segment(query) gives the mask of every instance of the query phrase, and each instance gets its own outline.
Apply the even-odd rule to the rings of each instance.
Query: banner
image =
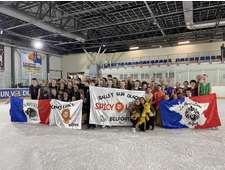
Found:
[[[121,89],[109,88],[97,87],[91,86],[90,89],[90,116],[89,123],[92,124],[104,125],[115,126],[129,126],[131,125],[130,118],[130,114],[128,110],[128,108],[131,102],[132,102],[139,97],[144,97],[146,92],[142,91],[134,91]]]
[[[160,102],[160,113],[163,127],[168,128],[211,128],[220,126],[221,124],[217,108],[216,94],[211,94],[207,96],[198,96],[189,98],[173,100],[165,100]]]
[[[58,127],[62,127],[74,129],[81,129],[82,119],[82,107],[83,101],[81,100],[76,101],[72,102],[64,102],[57,100],[52,100],[51,103],[51,114],[50,125],[57,125]]]
[[[10,100],[10,111],[11,121],[14,122],[21,122],[34,123],[49,124],[49,120],[51,108],[50,103],[51,100],[26,100],[16,97],[11,97]]]
[[[22,67],[26,69],[28,69],[26,70],[33,72],[31,71],[36,71],[40,69],[41,69],[42,63],[42,59],[41,55],[36,52],[32,51],[29,52],[21,51],[20,52]]]
[[[8,98],[12,96],[23,97],[28,97],[29,95],[29,88],[3,88],[1,89],[0,87],[0,99],[4,99]]]
[[[20,67],[16,69],[16,77],[18,78],[18,82],[16,83],[23,83],[23,85],[28,85],[31,83],[31,79],[34,77],[39,80],[44,80],[47,74],[46,69],[46,55],[41,53],[38,53],[34,51],[29,51],[20,49],[16,49],[15,52],[15,56],[17,64],[18,65],[20,65]]]
[[[81,129],[82,111],[82,100],[77,101],[73,102],[63,102],[56,100],[27,100],[16,97],[11,97],[10,100],[10,113],[11,121],[14,122],[25,122],[35,124],[40,124],[38,123],[49,125],[47,124],[53,125],[57,125],[55,126],[62,127],[76,129]]]

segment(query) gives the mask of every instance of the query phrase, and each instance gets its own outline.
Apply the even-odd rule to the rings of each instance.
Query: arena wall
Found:
[[[212,92],[216,93],[217,97],[221,99],[225,99],[225,86],[212,86]]]
[[[99,64],[110,63],[112,62],[127,61],[145,59],[162,59],[169,57],[173,59],[177,57],[189,57],[199,55],[216,55],[220,54],[220,47],[223,42],[212,42],[214,43],[195,44],[189,45],[185,45],[172,47],[160,48],[141,50],[113,53],[106,53],[95,59],[95,57],[91,57],[85,53],[76,54],[68,55],[64,55],[63,58],[62,64],[63,70],[65,74],[68,72],[87,72],[87,71],[92,63],[90,60],[90,57],[95,62]],[[96,56],[98,54],[94,53],[90,53],[90,55]]]
[[[50,71],[48,77],[49,75],[49,79],[54,79],[61,78],[61,75],[63,71],[62,70],[62,58],[60,57],[55,56],[51,55],[50,56],[49,63]]]
[[[89,68],[93,61],[100,64],[116,62],[125,61],[139,60],[146,59],[164,59],[170,57],[173,61],[178,57],[189,57],[205,55],[220,55],[220,47],[223,42],[213,42],[211,43],[196,44],[177,46],[173,47],[161,48],[142,50],[114,53],[108,53],[104,54],[99,57],[95,58],[96,53],[90,53],[90,55],[84,54],[86,53],[67,55],[63,56],[62,65],[64,76],[68,72],[84,72],[88,73]],[[157,81],[157,75],[162,75],[162,78],[166,78],[171,76],[175,83],[177,81],[184,82],[182,81],[188,80],[195,79],[197,74],[205,73],[209,75],[209,80],[212,84],[214,93],[215,91],[219,97],[225,97],[225,64],[219,62],[211,64],[209,63],[193,64],[166,65],[156,66],[134,66],[102,69],[101,71],[104,76],[111,74],[116,77],[123,79],[130,77],[134,79],[148,80],[155,76]],[[89,56],[92,55],[92,58]]]
[[[111,74],[116,77],[122,79],[126,79],[130,77],[134,79],[147,80],[149,80],[154,77],[156,81],[157,81],[162,78],[167,79],[165,78],[169,78],[171,79],[175,82],[177,81],[182,82],[186,80],[191,81],[189,80],[195,79],[198,74],[203,74],[203,73],[207,74],[212,85],[225,85],[225,64],[217,63],[210,64],[206,63],[199,64],[195,63],[196,64],[192,64],[186,65],[187,64],[174,65],[166,66],[168,65],[158,66],[152,66],[150,67],[146,66],[140,67],[142,66],[130,67],[116,68],[110,69],[112,68],[103,69],[102,71],[104,76]]]
[[[5,65],[4,70],[0,70],[0,88],[7,88],[11,87],[11,71],[12,67],[11,66],[11,47],[7,45],[4,45],[4,55]],[[55,78],[59,78],[61,77],[62,69],[62,59],[60,56],[52,55],[54,54],[49,54],[49,68],[50,70],[49,75],[49,79]],[[22,80],[21,71],[20,57],[14,52],[15,66],[15,82],[16,84],[25,82]],[[47,58],[45,54],[44,53],[42,60],[42,66],[41,70],[42,78],[45,79],[47,78]],[[31,74],[31,78],[35,77],[35,74]],[[22,49],[25,50],[25,51],[28,50],[33,50],[31,49]],[[19,48],[13,47],[16,49],[20,49],[22,48],[17,47]]]
[[[10,87],[11,85],[11,48],[8,46],[4,46],[4,59],[5,63],[4,70],[0,70],[0,88]]]

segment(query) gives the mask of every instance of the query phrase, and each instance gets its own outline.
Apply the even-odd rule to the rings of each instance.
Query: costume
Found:
[[[154,118],[155,120],[154,116],[155,116],[153,112],[151,110],[151,106],[150,97],[148,96],[146,97],[146,101],[144,105],[143,107],[142,105],[142,110],[139,121],[137,122],[136,127],[137,129],[138,127],[143,131],[148,130],[149,128],[149,126],[151,126],[151,130],[155,129],[154,128]]]
[[[154,103],[154,107],[156,111],[156,124],[160,126],[161,126],[162,123],[161,122],[160,114],[159,109],[160,101],[164,99],[164,94],[162,90],[158,90],[157,92],[156,90],[153,96]]]
[[[199,86],[199,94],[200,96],[209,95],[211,88],[211,87],[210,83],[204,84],[205,83],[200,83]]]
[[[143,106],[145,107],[142,106],[142,111],[139,119],[136,125],[136,128],[139,128],[143,131],[145,131],[147,127],[147,123],[149,120],[149,114],[146,109],[148,107]]]
[[[138,121],[139,121],[141,113],[141,106],[139,105],[134,104],[131,109],[131,117],[132,127],[135,128]]]

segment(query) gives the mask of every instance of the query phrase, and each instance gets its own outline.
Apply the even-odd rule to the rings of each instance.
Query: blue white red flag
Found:
[[[48,124],[58,126],[58,127],[62,127],[74,129],[81,129],[82,117],[82,107],[83,101],[81,100],[76,101],[72,102],[64,102],[56,100],[29,100],[23,99],[16,97],[11,97],[10,100],[10,113],[11,121],[14,122],[23,122],[39,124],[39,123],[44,124]]]
[[[182,99],[170,100],[165,100],[160,102],[160,113],[162,122],[162,126],[166,128],[208,128],[217,127],[221,125],[217,107],[216,95],[214,94],[209,94],[211,95],[204,96],[200,96]]]

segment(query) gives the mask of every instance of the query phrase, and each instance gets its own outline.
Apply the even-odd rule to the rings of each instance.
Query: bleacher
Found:
[[[171,58],[165,59],[156,59],[150,60],[132,61],[127,61],[108,64],[104,64],[100,67],[103,68],[114,68],[128,66],[135,66],[139,65],[140,66],[157,65],[162,65],[179,64],[186,64],[195,63],[199,63],[210,62],[208,63],[216,62],[220,62],[221,60],[221,56],[219,55],[209,55],[205,56],[201,56],[185,57],[179,57],[174,60],[170,59]]]

